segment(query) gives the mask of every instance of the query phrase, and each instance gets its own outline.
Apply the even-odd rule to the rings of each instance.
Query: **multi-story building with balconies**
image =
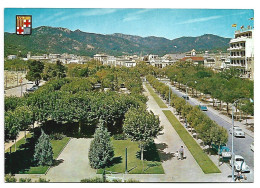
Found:
[[[230,53],[230,63],[227,67],[235,67],[241,70],[241,71],[245,76],[245,77],[253,79],[254,65],[254,31],[251,27],[247,29],[235,31],[235,38],[230,40],[230,48],[229,46],[228,50]]]

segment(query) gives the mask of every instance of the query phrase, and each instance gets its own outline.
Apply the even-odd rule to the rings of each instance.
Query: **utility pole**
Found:
[[[127,146],[125,149],[125,174],[129,173],[127,171]]]
[[[231,150],[232,148],[231,154],[232,152],[232,159],[231,157],[232,163],[231,161],[232,167],[232,180],[234,183],[234,150],[233,152],[234,144],[234,108],[233,110],[234,106],[233,104],[232,106],[232,143]]]
[[[18,82],[18,71],[17,74],[17,87],[19,85]]]
[[[6,73],[6,83],[5,84],[7,89],[7,81],[8,77],[7,74],[9,73]]]
[[[171,89],[170,82],[169,84],[169,108],[170,106],[170,99]]]
[[[22,83],[21,85],[21,98],[23,93],[22,90]]]

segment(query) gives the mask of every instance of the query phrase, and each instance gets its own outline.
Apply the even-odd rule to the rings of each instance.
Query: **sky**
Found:
[[[235,29],[230,26],[235,23],[239,29],[243,24],[245,28],[249,25],[253,26],[253,21],[248,19],[254,17],[254,11],[251,9],[110,9],[82,9],[66,8],[62,9],[52,8],[5,8],[4,13],[4,31],[6,32],[15,33],[15,29],[16,15],[32,15],[32,24],[33,28],[41,26],[63,27],[72,30],[78,29],[85,32],[105,34],[121,33],[125,34],[136,35],[144,37],[151,36],[164,37],[168,39],[173,39],[185,36],[200,36],[204,34],[214,34],[219,36],[233,38]]]

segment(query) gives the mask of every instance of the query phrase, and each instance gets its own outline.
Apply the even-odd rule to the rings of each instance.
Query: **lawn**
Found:
[[[130,141],[131,140],[112,140],[112,143],[114,148],[115,156],[113,161],[112,166],[104,168],[108,171],[111,171],[117,173],[124,173],[125,171],[125,149],[127,146],[127,164],[128,168],[127,169],[129,174],[164,174],[164,171],[162,166],[160,160],[158,153],[156,149],[155,144],[152,144],[147,151],[144,152],[144,158],[143,165],[139,156],[137,159],[137,154],[140,150],[138,146],[138,143]],[[104,171],[100,168],[97,173],[101,173]]]
[[[161,100],[159,96],[155,93],[151,86],[147,84],[145,84],[148,90],[159,106],[161,108],[167,108],[166,104]]]
[[[170,110],[163,110],[164,113],[176,131],[179,135],[182,140],[193,156],[194,158],[205,174],[215,173],[219,173],[221,172],[218,168],[211,160],[208,156],[197,143],[192,137],[180,123]]]
[[[32,134],[28,134],[26,139],[24,138],[18,141],[16,145],[17,149],[18,150],[14,151],[14,145],[12,146],[12,150],[11,154],[9,153],[10,149],[5,150],[5,172],[6,174],[11,172],[14,174],[44,174],[50,166],[35,166],[33,162],[33,153],[34,145],[35,141],[31,135]],[[54,159],[56,159],[65,145],[67,144],[70,138],[68,137],[64,137],[63,139],[59,140],[51,140],[54,156],[53,154]]]

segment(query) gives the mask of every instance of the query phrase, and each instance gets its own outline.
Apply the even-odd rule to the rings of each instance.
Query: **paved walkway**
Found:
[[[46,179],[50,179],[52,183],[53,182],[80,182],[81,179],[88,178],[97,177],[96,170],[92,169],[89,164],[88,154],[90,146],[91,139],[79,138],[81,139],[73,138],[72,138],[66,147],[57,159],[61,162],[58,166],[52,167],[48,172],[46,176]]]

